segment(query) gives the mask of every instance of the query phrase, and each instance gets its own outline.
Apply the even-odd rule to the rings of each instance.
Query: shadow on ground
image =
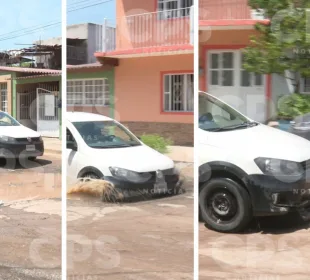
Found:
[[[310,222],[306,222],[302,220],[302,219],[298,213],[291,213],[282,216],[274,217],[267,217],[257,218],[253,219],[249,226],[245,231],[239,234],[252,234],[256,233],[269,234],[274,234],[272,235],[281,234],[292,233],[301,230],[306,229],[304,230],[310,229]],[[205,227],[208,228],[206,224],[205,223]]]
[[[7,160],[3,158],[0,158],[0,169],[9,169],[16,170],[31,169],[35,168],[42,167],[52,164],[52,161],[48,160],[41,159],[31,160],[26,160],[22,161],[16,160]]]

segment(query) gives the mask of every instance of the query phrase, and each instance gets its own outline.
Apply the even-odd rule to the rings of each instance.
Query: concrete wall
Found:
[[[115,68],[115,100],[116,105],[115,109],[117,115],[115,117],[122,121],[135,121],[173,123],[193,123],[193,113],[162,113],[163,106],[162,101],[163,88],[162,81],[163,72],[170,73],[179,73],[183,71],[188,73],[193,72],[193,54],[185,55],[161,56],[153,57],[122,59],[119,66]]]

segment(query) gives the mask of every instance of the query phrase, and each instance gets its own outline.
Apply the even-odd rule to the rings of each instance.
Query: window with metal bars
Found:
[[[193,0],[158,0],[157,8],[159,12],[159,19],[180,18],[184,17],[188,17],[190,14],[190,9],[192,5],[193,7]]]
[[[301,80],[301,84],[300,82],[301,86],[300,90],[302,93],[309,94],[310,94],[310,77],[306,77],[308,78],[302,78]]]
[[[165,112],[193,112],[194,102],[194,74],[165,74],[164,77],[164,104],[163,104]]]
[[[86,79],[84,80],[71,80],[67,81],[67,105],[99,106],[105,106],[109,105],[110,89],[108,79]]]
[[[8,96],[7,87],[7,83],[0,83],[0,93],[1,107],[1,111],[8,112]]]

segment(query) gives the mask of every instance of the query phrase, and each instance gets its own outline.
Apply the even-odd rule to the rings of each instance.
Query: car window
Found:
[[[66,131],[66,137],[67,143],[76,143],[75,139],[70,130],[67,128]]]
[[[4,112],[0,112],[0,126],[18,126],[20,125],[16,120],[6,113]]]
[[[113,121],[91,121],[87,122],[74,122],[73,124],[78,131],[85,142],[89,146],[93,148],[111,148],[124,147],[137,146],[141,145],[141,144],[134,135],[124,128],[124,127]]]
[[[249,121],[248,119],[229,106],[212,97],[206,94],[202,93],[199,96],[199,128],[208,131],[215,131],[217,130],[240,125]]]

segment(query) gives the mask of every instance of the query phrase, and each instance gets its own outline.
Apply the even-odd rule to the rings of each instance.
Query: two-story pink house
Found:
[[[190,41],[190,11],[194,0],[116,0],[117,21],[116,28],[116,49],[112,51],[104,51],[95,53],[98,60],[103,64],[113,64],[115,81],[114,92],[114,100],[110,106],[114,106],[114,118],[125,124],[138,135],[145,133],[155,133],[172,138],[177,145],[193,145],[193,111],[194,107],[193,76],[193,47]]]
[[[258,21],[268,25],[269,21],[265,19],[261,10],[252,10],[248,5],[248,0],[199,0],[199,49],[200,65],[199,73],[200,89],[208,92],[226,101],[250,117],[258,121],[265,121],[271,114],[270,108],[272,83],[281,83],[276,76],[273,82],[271,75],[265,76],[247,72],[243,69],[242,64],[243,58],[242,49],[249,45],[251,35],[256,34],[255,25]]]

